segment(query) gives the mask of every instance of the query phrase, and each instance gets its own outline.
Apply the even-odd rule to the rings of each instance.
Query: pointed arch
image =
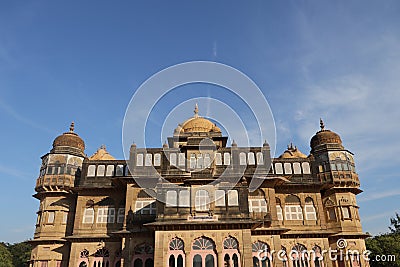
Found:
[[[184,267],[185,265],[185,261],[184,244],[183,240],[177,237],[174,238],[169,241],[169,248],[167,256],[167,261],[168,259],[167,266],[170,267]]]

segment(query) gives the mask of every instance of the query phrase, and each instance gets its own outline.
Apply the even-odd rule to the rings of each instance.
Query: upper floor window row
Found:
[[[109,177],[116,176],[124,176],[124,172],[126,176],[127,172],[128,173],[127,165],[96,165],[89,165],[88,167],[87,176],[89,177],[93,177],[97,176],[101,177],[105,176]]]
[[[309,162],[305,162],[299,163],[301,162],[296,162],[292,163],[288,162],[284,163],[278,162],[274,164],[274,173],[277,174],[311,174]]]

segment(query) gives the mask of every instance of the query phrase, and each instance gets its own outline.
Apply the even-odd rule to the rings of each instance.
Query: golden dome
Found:
[[[74,122],[72,122],[70,127],[70,131],[62,134],[54,139],[53,144],[53,149],[55,149],[61,147],[69,147],[79,149],[82,154],[85,148],[85,144],[83,140],[74,132]]]
[[[175,130],[176,133],[197,132],[216,132],[220,133],[221,129],[214,123],[207,119],[199,116],[198,113],[198,108],[197,104],[196,104],[194,112],[195,113],[194,117],[191,118],[187,120],[183,123],[178,125],[178,126]]]
[[[287,159],[285,158],[307,158],[307,156],[301,152],[298,148],[291,143],[292,144],[288,145],[287,149],[281,156],[280,154],[279,158]]]
[[[320,145],[325,144],[335,144],[342,145],[342,141],[340,137],[337,133],[325,129],[325,127],[324,123],[321,118],[320,120],[320,124],[321,130],[316,133],[312,138],[310,143],[311,149],[313,149]]]
[[[106,149],[105,145],[102,145],[90,158],[89,156],[89,160],[115,160],[115,158],[111,155],[109,153]]]

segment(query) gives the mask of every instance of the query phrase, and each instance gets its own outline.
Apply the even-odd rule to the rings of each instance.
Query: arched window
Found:
[[[204,156],[204,168],[209,168],[211,164],[211,160],[210,155],[209,153],[205,153]]]
[[[161,166],[161,155],[160,153],[156,153],[155,155],[154,153],[154,166]]]
[[[235,267],[240,267],[240,262],[239,260],[240,256],[238,248],[238,241],[234,238],[229,236],[229,237],[224,240],[223,245],[223,250],[222,252],[224,256],[224,266]]]
[[[296,244],[292,249],[291,254],[291,258],[293,267],[309,267],[309,256],[307,252],[307,250],[305,246],[301,244]]]
[[[108,249],[103,247],[103,248],[97,250],[94,255],[93,262],[93,267],[110,267],[110,257]]]
[[[257,160],[257,165],[262,165],[264,164],[264,160],[263,153],[261,152],[257,152],[256,156]]]
[[[195,207],[196,211],[208,211],[210,206],[210,199],[208,191],[204,190],[198,190],[195,195]]]
[[[314,262],[314,267],[324,267],[323,258],[321,252],[322,251],[320,247],[319,246],[315,246],[313,249],[314,253],[312,254],[314,254],[312,259]]]
[[[210,239],[205,237],[200,237],[193,242],[192,247],[191,255],[193,266],[194,267],[215,267],[217,266],[217,262],[215,250],[215,246],[214,242]]]
[[[216,153],[215,158],[215,164],[218,165],[222,165],[222,157],[221,153]]]
[[[144,157],[143,154],[137,154],[136,159],[136,166],[143,166]]]
[[[152,161],[153,155],[149,153],[147,153],[145,159],[145,166],[152,166]]]
[[[253,242],[252,247],[253,267],[271,267],[272,265],[272,257],[270,253],[270,249],[268,245],[266,243],[259,241],[258,241],[254,243]]]
[[[230,153],[226,153],[228,152],[224,153],[224,165],[230,165],[230,161],[231,157],[230,159]]]
[[[239,154],[239,164],[242,165],[246,165],[247,163],[246,157],[246,153],[242,152]]]
[[[314,204],[312,198],[308,197],[307,197],[305,201],[305,214],[306,220],[317,220],[316,212]]]
[[[299,198],[293,195],[290,195],[285,198],[285,219],[288,220],[303,220],[302,208],[301,207]]]
[[[251,165],[255,165],[255,157],[254,152],[248,152],[248,164]]]
[[[153,257],[154,255],[154,251],[153,247],[145,243],[138,245],[134,248],[133,266],[136,267],[153,267],[154,265]]]
[[[184,249],[184,244],[182,240],[178,238],[175,238],[170,241],[169,245],[168,258],[168,266],[171,267],[184,267],[184,260],[185,256]]]

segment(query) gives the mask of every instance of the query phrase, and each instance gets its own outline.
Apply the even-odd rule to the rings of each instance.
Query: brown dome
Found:
[[[55,149],[61,147],[69,147],[79,149],[83,154],[83,152],[85,148],[85,144],[83,140],[74,132],[74,123],[72,122],[70,127],[70,131],[65,133],[55,138],[53,142],[53,149]]]
[[[214,123],[207,119],[199,116],[198,113],[198,108],[197,104],[196,104],[194,112],[195,113],[194,117],[191,118],[187,120],[183,123],[178,125],[179,126],[175,129],[175,133],[196,132],[216,132],[220,133],[221,129]]]
[[[313,149],[320,145],[325,144],[335,144],[342,145],[342,141],[339,135],[336,133],[329,130],[326,130],[323,122],[321,118],[320,123],[321,130],[316,133],[312,138],[310,143],[311,149]]]

